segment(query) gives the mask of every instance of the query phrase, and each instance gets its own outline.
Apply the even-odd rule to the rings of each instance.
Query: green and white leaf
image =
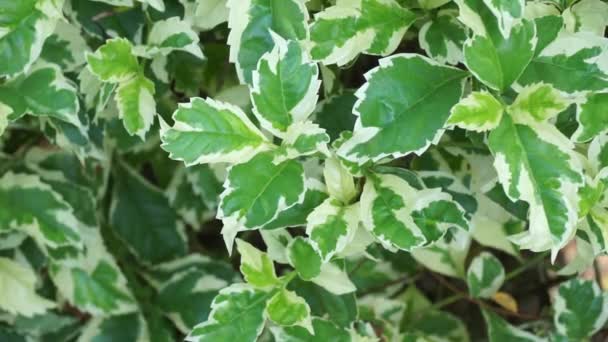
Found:
[[[229,250],[231,249],[231,241],[238,231],[256,229],[275,219],[281,212],[295,205],[303,202],[305,194],[305,181],[303,165],[298,160],[284,160],[275,164],[273,153],[265,152],[257,155],[245,163],[236,165],[230,168],[224,187],[224,191],[221,195],[220,204],[217,217],[223,220],[224,226],[223,234]]]
[[[464,61],[463,50],[463,45],[467,37],[467,28],[456,19],[457,12],[452,10],[446,9],[438,12],[436,17],[424,24],[420,29],[418,35],[418,40],[420,45],[424,50],[428,56],[440,63],[445,63],[454,65]]]
[[[3,13],[0,25],[0,58],[3,62],[0,66],[0,76],[7,77],[12,77],[27,71],[39,57],[46,39],[52,34],[58,21],[62,16],[63,0],[24,0],[19,2],[7,1],[0,3],[0,13]]]
[[[180,2],[184,7],[185,20],[191,22],[194,27],[203,31],[207,31],[228,20],[229,10],[226,5],[227,0],[180,0]]]
[[[188,166],[205,163],[212,163],[225,162],[232,163],[245,162],[259,152],[268,149],[267,139],[248,118],[247,116],[239,107],[210,99],[192,98],[189,104],[180,104],[178,109],[173,113],[174,126],[170,127],[161,119],[161,131],[162,148],[169,153],[170,158],[182,161]]]
[[[0,85],[0,120],[14,121],[28,114],[33,116],[54,118],[76,126],[81,126],[78,118],[79,104],[77,92],[74,85],[64,76],[56,65],[40,62],[35,65],[26,73]]]
[[[241,83],[253,84],[252,73],[258,66],[258,62],[264,54],[272,50],[274,45],[271,32],[275,33],[287,40],[301,41],[308,38],[308,11],[303,0],[288,0],[277,2],[265,0],[227,0],[227,6],[229,10],[228,25],[230,29],[230,33],[228,37],[228,45],[230,45],[230,62],[235,63],[238,75]]]
[[[78,309],[95,315],[104,316],[124,314],[138,310],[136,302],[127,286],[127,281],[111,254],[107,251],[99,231],[95,228],[87,228],[80,230],[86,250],[83,254],[65,264],[52,265],[49,270],[53,280],[62,296]]]
[[[77,341],[81,342],[101,340],[116,341],[120,339],[137,342],[144,342],[149,340],[148,331],[148,327],[146,322],[140,313],[131,313],[127,314],[107,317],[95,317],[87,322],[80,336]]]
[[[264,311],[272,292],[268,293],[260,290],[257,290],[245,284],[234,284],[226,288],[222,289],[212,302],[211,306],[212,310],[207,321],[195,326],[186,339],[188,341],[255,341],[262,331],[265,321]]]
[[[490,342],[503,342],[507,341],[530,342],[546,342],[547,340],[536,336],[528,332],[514,326],[510,324],[494,312],[487,310],[481,310],[488,330],[488,337]]]
[[[285,327],[271,327],[270,329],[276,341],[293,342],[299,341],[304,342],[329,341],[342,342],[348,342],[353,340],[350,334],[346,329],[342,328],[328,320],[322,318],[314,317],[312,320],[312,326],[314,333],[301,326]]]
[[[481,132],[493,129],[497,127],[502,117],[504,111],[503,106],[493,95],[488,92],[482,91],[478,92],[474,91],[452,108],[447,124],[459,127],[463,129],[469,130],[477,132]]]
[[[479,195],[477,200],[478,206],[477,211],[472,215],[470,223],[472,237],[482,245],[498,249],[517,257],[519,256],[519,251],[515,245],[509,240],[509,236],[524,229],[525,222],[521,221],[516,218],[502,207],[485,196]]]
[[[360,53],[385,56],[389,55],[397,48],[408,28],[416,20],[416,15],[393,0],[360,0],[356,1],[346,0],[338,0],[334,6],[329,7],[315,15],[315,19],[310,28],[311,54],[313,59],[321,61],[326,65],[333,64],[341,66],[350,62]]]
[[[348,171],[341,163],[338,158],[332,157],[325,160],[323,172],[326,187],[330,197],[339,200],[342,204],[347,204],[357,196],[357,190],[353,176]]]
[[[562,15],[566,26],[566,29],[572,32],[581,31],[586,31],[591,32],[599,36],[604,36],[605,30],[608,23],[608,4],[600,0],[581,0],[565,10]]]
[[[102,46],[93,53],[88,53],[86,57],[90,71],[102,81],[113,83],[119,83],[128,81],[138,74],[140,68],[136,57],[133,53],[133,47],[127,39],[121,38],[115,38],[106,41]]]
[[[298,41],[285,39],[273,32],[271,36],[274,43],[274,48],[262,56],[256,68],[252,73],[253,87],[251,93],[254,113],[263,127],[277,136],[284,137],[290,125],[305,121],[314,110],[318,97],[318,91],[321,83],[318,77],[318,68],[316,63],[310,62],[307,52],[303,49]]]
[[[467,231],[468,224],[464,217],[464,212],[458,204],[452,201],[452,197],[448,193],[442,192],[440,188],[416,190],[400,177],[388,174],[378,174],[366,181],[360,201],[361,220],[363,224],[385,248],[410,251],[416,248],[428,245],[441,239],[450,227],[459,227]]]
[[[164,20],[156,21],[150,30],[147,41],[146,46],[139,46],[134,49],[134,53],[143,57],[150,58],[154,57],[159,54],[165,56],[174,51],[185,51],[203,60],[204,56],[199,45],[199,38],[192,28],[190,23],[182,20],[178,17],[172,17]]]
[[[232,283],[240,281],[238,275],[229,264],[196,254],[192,254],[187,257],[159,265],[156,271],[161,271],[156,275],[160,281],[157,286],[158,290],[157,304],[169,317],[183,333],[187,333],[196,325],[207,318],[211,310],[211,303],[220,290],[227,287]]]
[[[608,129],[608,115],[606,112],[606,106],[608,106],[608,93],[589,93],[584,99],[582,103],[577,103],[577,120],[579,124],[578,129],[573,133],[572,139],[576,142],[582,143],[590,140],[599,134],[607,133]]]
[[[146,134],[150,129],[154,121],[156,114],[156,108],[154,96],[155,92],[154,83],[142,75],[137,75],[129,80],[120,83],[117,89],[115,98],[119,112],[119,116],[122,120],[125,128],[130,135],[136,135],[140,137],[142,141],[146,141]]]
[[[553,126],[545,123],[531,123],[532,126],[516,122],[509,116],[504,116],[500,124],[489,136],[489,147],[495,157],[494,165],[497,171],[500,183],[511,200],[522,200],[530,204],[529,219],[529,230],[512,237],[513,241],[523,248],[535,251],[551,250],[553,258],[572,237],[576,228],[578,205],[578,189],[582,184],[581,167],[573,151],[572,143]]]
[[[519,90],[519,94],[513,103],[508,107],[507,111],[517,120],[522,122],[531,121],[544,122],[556,116],[571,104],[564,95],[549,84],[542,83],[538,83],[524,87]]]
[[[608,53],[608,40],[587,32],[570,33],[561,31],[557,38],[545,47],[538,56],[534,58],[516,83],[523,85],[529,85],[541,82],[551,85],[558,90],[575,97],[586,91],[600,91],[608,89],[608,65],[604,62]]]
[[[335,199],[329,198],[314,210],[307,218],[307,223],[306,232],[315,248],[321,255],[323,262],[328,262],[334,255],[343,251],[352,240],[359,224],[359,205],[343,206]]]
[[[82,249],[82,240],[80,234],[83,224],[78,221],[71,206],[56,192],[47,184],[43,183],[38,176],[7,172],[0,180],[0,225],[3,231],[17,230],[22,231],[33,237],[43,250],[47,251],[64,247],[68,247]]]
[[[341,145],[337,153],[349,161],[361,164],[370,161],[375,162],[387,157],[397,158],[411,153],[422,154],[432,143],[437,143],[442,134],[451,109],[461,98],[467,73],[461,70],[439,64],[423,56],[412,54],[399,54],[379,60],[380,65],[364,75],[367,81],[356,93],[358,99],[353,110],[358,117],[352,137]]]
[[[574,278],[561,284],[558,289],[553,305],[554,311],[554,322],[558,332],[570,339],[575,340],[580,340],[590,336],[603,327],[608,317],[608,297],[599,287],[595,282],[578,278]]]
[[[467,273],[467,284],[469,288],[469,292],[473,297],[480,298],[491,298],[500,288],[504,282],[505,278],[505,271],[500,260],[490,253],[486,252],[483,252],[475,257],[469,266]]]
[[[56,24],[55,30],[51,36],[46,40],[41,53],[41,59],[61,66],[64,71],[77,72],[86,62],[85,54],[91,51],[78,26],[63,20],[58,20]]]
[[[265,313],[269,320],[281,326],[301,326],[305,328],[310,332],[313,333],[310,308],[306,301],[295,293],[284,289],[280,289],[273,295],[267,303]]]
[[[312,282],[330,292],[336,295],[342,295],[355,292],[357,289],[355,285],[351,280],[343,267],[330,262],[321,265],[319,274],[311,279]],[[313,258],[309,260],[314,260],[314,256]],[[314,262],[316,265],[316,260]]]
[[[307,156],[315,154],[318,152],[326,156],[331,155],[327,146],[330,141],[330,137],[323,128],[319,127],[317,124],[310,121],[305,121],[303,122],[297,122],[290,125],[285,135],[281,148],[284,150],[285,158],[294,159],[303,156]]]
[[[20,264],[6,257],[0,257],[0,288],[0,309],[14,315],[22,315],[28,317],[44,313],[48,310],[57,307],[54,302],[40,296],[36,292],[36,284],[37,282],[36,275],[30,267]]]
[[[495,90],[504,91],[516,81],[529,64],[533,57],[537,40],[535,23],[522,18],[525,4],[523,0],[512,1],[508,0],[491,1],[475,0],[457,0],[460,10],[459,20],[471,28],[474,34],[464,45],[464,56],[467,67],[477,78],[489,87]]]
[[[433,271],[452,277],[466,278],[464,264],[470,245],[471,240],[468,232],[460,229],[456,229],[450,231],[445,237],[434,244],[430,246],[412,250],[412,255],[419,263]]]

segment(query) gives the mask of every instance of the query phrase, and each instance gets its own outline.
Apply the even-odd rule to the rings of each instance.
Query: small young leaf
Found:
[[[292,326],[297,325],[305,327],[307,330],[312,331],[310,308],[304,299],[293,292],[283,289],[279,289],[267,303],[266,310],[266,314],[269,319],[280,326]]]
[[[241,256],[241,262],[240,269],[247,283],[260,288],[271,287],[279,284],[279,281],[276,275],[273,262],[268,256],[267,254],[260,251],[250,244],[237,238],[237,248]]]
[[[504,282],[505,272],[500,260],[491,254],[486,252],[483,252],[472,260],[467,272],[467,284],[469,288],[469,291],[473,297],[484,298],[490,298],[497,292]]]
[[[322,261],[321,257],[312,245],[310,241],[301,237],[297,237],[292,241],[288,247],[288,258],[290,263],[296,270],[301,278],[305,280],[310,280],[319,275],[321,271]]]
[[[451,114],[446,124],[454,125],[464,129],[477,132],[481,132],[493,129],[497,127],[503,114],[504,109],[501,103],[497,100],[488,92],[472,92],[469,96],[463,99],[451,109]]]

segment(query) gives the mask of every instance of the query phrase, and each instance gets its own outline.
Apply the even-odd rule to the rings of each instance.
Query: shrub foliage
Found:
[[[578,341],[600,336],[608,315],[608,298],[596,281],[580,278],[608,248],[608,43],[608,2],[595,0],[0,0],[0,341],[304,341]]]

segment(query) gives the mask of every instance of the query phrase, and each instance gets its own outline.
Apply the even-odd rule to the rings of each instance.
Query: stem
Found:
[[[529,269],[535,266],[545,258],[549,253],[550,252],[545,252],[538,254],[533,258],[526,262],[525,262],[518,267],[513,270],[505,275],[505,281],[506,281],[515,277]]]

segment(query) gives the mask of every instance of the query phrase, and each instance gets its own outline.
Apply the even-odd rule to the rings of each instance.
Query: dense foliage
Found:
[[[595,258],[608,252],[608,108],[608,3],[601,0],[105,0],[0,0],[0,341],[8,341],[264,341],[576,341],[605,338],[608,298],[597,281],[579,275],[593,268]]]

